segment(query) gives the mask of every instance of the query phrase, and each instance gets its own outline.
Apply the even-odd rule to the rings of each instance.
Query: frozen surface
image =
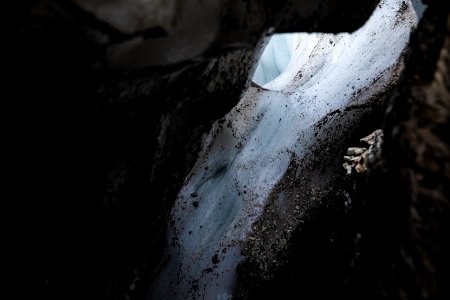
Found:
[[[309,43],[302,43],[298,40],[309,35],[290,33],[285,34],[278,34],[271,37],[261,57],[253,78],[253,81],[262,86],[273,80],[283,72],[291,60],[294,51],[294,49],[297,55],[296,59],[303,57],[308,58],[302,54],[311,51],[307,48],[309,47],[315,46],[314,40],[308,37]],[[421,18],[427,6],[423,4],[421,0],[411,0],[411,3],[419,19]],[[303,49],[297,49],[298,46],[302,47]],[[298,60],[296,60],[296,65],[298,65]]]
[[[282,73],[290,61],[296,45],[296,38],[297,34],[293,33],[289,33],[285,34],[278,34],[271,37],[269,42],[265,48],[253,77],[253,81],[262,86],[263,85],[272,80]]]
[[[380,91],[394,80],[393,70],[408,41],[411,29],[417,24],[417,16],[409,1],[406,9],[401,10],[402,0],[383,0],[365,26],[353,34],[298,34],[281,36],[279,42],[292,50],[289,58],[288,50],[273,45],[267,54],[275,62],[272,67],[263,66],[262,81],[266,81],[265,90],[252,86],[244,93],[240,102],[226,117],[225,122],[216,123],[204,142],[202,153],[179,194],[171,214],[166,250],[167,262],[149,293],[149,299],[227,299],[233,290],[237,265],[243,258],[240,254],[240,242],[245,240],[252,228],[252,224],[260,214],[271,190],[285,173],[292,157],[302,158],[314,140],[312,126],[329,112],[348,106],[361,92],[366,95],[357,99],[366,99]],[[282,59],[276,56],[282,52]]]

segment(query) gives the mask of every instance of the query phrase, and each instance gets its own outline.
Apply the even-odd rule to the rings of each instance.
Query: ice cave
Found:
[[[241,246],[252,232],[252,226],[261,213],[278,182],[282,180],[292,161],[301,161],[315,142],[315,137],[326,135],[321,129],[314,126],[331,113],[357,105],[364,105],[394,84],[398,77],[401,56],[408,42],[411,31],[417,25],[418,17],[412,5],[406,5],[401,1],[382,1],[365,25],[354,33],[335,34],[303,33],[274,35],[265,48],[252,79],[263,87],[249,86],[242,96],[237,106],[222,120],[215,124],[206,138],[199,158],[180,191],[171,215],[173,223],[169,231],[168,242],[168,263],[156,283],[156,287],[150,298],[172,299],[199,298],[210,299],[231,297],[236,278],[235,271],[239,262],[243,259]],[[276,195],[279,201],[292,201],[283,192]],[[301,163],[296,170],[297,176],[302,176]],[[198,289],[191,288],[194,281]],[[287,230],[280,225],[279,231]]]
[[[13,202],[18,204],[15,228],[18,277],[17,298],[68,299],[290,299],[346,298],[351,299],[444,299],[450,298],[449,221],[450,142],[448,138],[450,115],[450,5],[447,1],[421,0],[278,1],[74,0],[60,1],[38,0],[17,5],[14,11],[11,78],[13,127],[18,128],[11,141],[14,185]]]

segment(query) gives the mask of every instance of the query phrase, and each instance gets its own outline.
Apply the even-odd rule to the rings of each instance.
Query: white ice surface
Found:
[[[329,112],[345,107],[353,100],[356,92],[362,89],[369,97],[393,81],[392,69],[407,44],[411,29],[417,24],[417,15],[411,6],[404,15],[397,14],[402,0],[382,0],[380,5],[366,24],[354,34],[296,34],[290,36],[293,47],[292,55],[283,73],[264,85],[267,91],[251,86],[244,93],[240,102],[226,117],[226,122],[221,125],[216,123],[204,142],[203,151],[180,192],[171,214],[166,251],[168,260],[150,292],[149,299],[223,299],[232,293],[236,278],[236,266],[242,260],[239,243],[244,240],[251,230],[251,226],[261,212],[271,190],[285,173],[293,155],[301,159],[314,140],[312,126]],[[277,47],[273,47],[269,55],[276,55]],[[213,262],[214,254],[219,260],[218,264]],[[199,204],[194,208],[193,201]]]
[[[261,57],[253,78],[253,81],[262,86],[263,85],[274,79],[282,73],[290,61],[296,45],[296,37],[299,34],[291,33],[287,33],[285,34],[278,34],[271,37],[269,42],[265,48]]]

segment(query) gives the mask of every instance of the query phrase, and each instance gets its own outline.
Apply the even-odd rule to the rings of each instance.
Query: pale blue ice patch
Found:
[[[272,36],[263,53],[261,57],[258,65],[254,75],[253,81],[262,86],[263,85],[271,81],[281,74],[290,62],[294,48],[294,34],[290,33],[285,34],[277,34]]]

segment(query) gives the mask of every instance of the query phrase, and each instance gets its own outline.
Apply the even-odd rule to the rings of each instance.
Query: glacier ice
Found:
[[[216,122],[205,140],[198,161],[186,179],[173,208],[167,236],[166,254],[167,262],[149,292],[149,299],[218,299],[232,294],[235,283],[236,267],[242,260],[240,245],[252,230],[252,225],[260,214],[273,187],[285,173],[293,156],[301,158],[307,155],[308,147],[314,142],[313,125],[330,112],[344,107],[357,100],[368,99],[396,79],[394,70],[408,42],[411,30],[417,25],[418,17],[411,5],[401,14],[397,14],[403,0],[382,0],[372,16],[362,28],[351,34],[311,34],[301,33],[274,37],[271,41],[276,41],[262,58],[272,59],[272,65],[261,65],[255,76],[255,80],[263,85],[264,89],[252,85],[244,93],[238,105],[220,122]],[[364,91],[365,97],[356,97],[359,91]],[[283,57],[277,57],[281,51]]]
[[[296,34],[292,33],[287,33],[285,34],[277,34],[270,38],[270,40],[265,48],[263,53],[260,59],[256,70],[254,74],[253,81],[262,86],[263,85],[271,81],[281,74],[289,63],[294,51],[294,46],[298,43],[295,43]]]
[[[302,53],[307,53],[312,51],[308,47],[315,47],[315,42],[313,38],[309,37],[305,39],[308,35],[304,34],[286,33],[284,34],[277,34],[272,36],[269,41],[262,54],[253,77],[253,81],[259,85],[263,86],[274,80],[278,76],[285,70],[291,60],[294,50],[296,55],[295,60],[297,66],[299,63],[299,59],[308,58]],[[411,3],[416,13],[418,19],[420,19],[425,11],[426,7],[421,0],[411,0]],[[297,47],[302,47],[302,49],[295,48]],[[303,38],[304,41],[298,41]]]

